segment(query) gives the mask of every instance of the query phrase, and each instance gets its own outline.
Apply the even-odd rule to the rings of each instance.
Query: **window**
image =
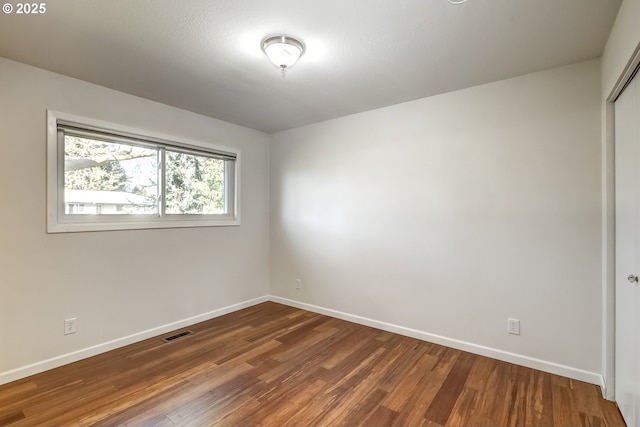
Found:
[[[215,147],[202,143],[167,137],[120,126],[56,112],[48,111],[48,232],[62,232],[152,228],[239,225],[238,190],[239,151],[231,148]]]

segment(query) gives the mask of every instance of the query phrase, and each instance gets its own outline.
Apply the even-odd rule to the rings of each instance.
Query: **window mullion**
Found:
[[[233,205],[235,189],[235,183],[233,178],[235,175],[235,166],[234,162],[229,161],[225,161],[224,166],[225,180],[224,178],[225,208],[226,213],[231,215],[235,215],[235,206]]]
[[[165,217],[166,204],[165,199],[167,191],[166,190],[166,151],[162,146],[159,150],[160,162],[159,160],[158,195],[158,214],[160,218]]]
[[[65,214],[65,178],[64,173],[59,173],[56,180],[57,190],[57,218],[63,218]],[[57,148],[56,152],[57,158],[56,160],[58,169],[64,171],[65,165],[65,142],[65,132],[61,130],[57,130]]]

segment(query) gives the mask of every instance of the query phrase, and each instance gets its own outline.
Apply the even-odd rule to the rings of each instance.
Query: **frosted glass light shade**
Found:
[[[286,36],[276,36],[265,39],[262,44],[262,49],[273,64],[284,70],[293,66],[304,52],[305,48],[301,42],[293,38]]]

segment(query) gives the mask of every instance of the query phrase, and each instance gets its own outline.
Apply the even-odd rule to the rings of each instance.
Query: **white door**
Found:
[[[628,427],[640,427],[640,289],[637,276],[640,276],[640,77],[636,77],[617,100],[615,104],[615,152],[616,218],[616,280],[615,367],[615,398]]]

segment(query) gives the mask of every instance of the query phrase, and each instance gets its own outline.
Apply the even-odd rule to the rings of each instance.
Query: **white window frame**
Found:
[[[239,149],[215,145],[144,130],[51,110],[47,110],[47,233],[55,233],[120,230],[166,228],[227,226],[240,225],[240,163],[241,153]],[[225,194],[228,213],[216,215],[193,214],[183,215],[170,214],[164,215],[144,215],[132,214],[94,215],[64,214],[64,141],[59,138],[58,127],[59,123],[91,131],[104,132],[135,139],[172,150],[194,150],[205,154],[235,156],[235,161],[228,162],[232,167],[225,168]],[[164,176],[162,180],[164,186]]]

